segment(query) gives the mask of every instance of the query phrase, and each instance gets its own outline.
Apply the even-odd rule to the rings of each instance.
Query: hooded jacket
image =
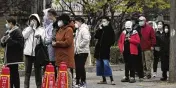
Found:
[[[130,36],[129,42],[130,44],[130,54],[134,55],[138,55],[138,46],[140,43],[140,38],[138,32],[135,30],[133,30]],[[127,33],[127,31],[125,30],[121,33],[118,43],[118,45],[121,53],[123,54],[124,50],[124,47],[125,37]]]
[[[12,64],[16,64],[23,63],[23,52],[24,44],[24,40],[21,29],[18,29],[20,28],[16,26],[11,29],[12,30],[7,30],[5,34],[1,40],[1,46],[5,48],[5,52],[4,56],[5,54],[4,59],[4,63],[7,65]],[[6,41],[2,41],[5,36],[9,36],[7,40],[6,38]]]
[[[40,26],[35,29],[29,26],[28,27],[24,29],[22,33],[24,37],[25,41],[24,54],[25,55],[31,56],[35,56],[35,48],[38,43],[39,45],[39,39],[34,36],[40,35],[44,41],[45,33],[45,32],[44,28],[40,27]],[[33,16],[35,16],[37,19],[40,24],[40,19],[38,15],[39,14],[32,14],[29,18]]]
[[[84,24],[82,24],[79,29],[76,30],[75,43],[75,54],[85,53],[89,53],[90,51],[90,50],[89,46],[91,37],[90,34],[88,25]]]

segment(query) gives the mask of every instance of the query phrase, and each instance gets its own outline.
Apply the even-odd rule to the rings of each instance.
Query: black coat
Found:
[[[24,43],[24,39],[22,33],[22,32],[17,26],[16,29],[9,34],[10,36],[10,37],[7,41],[3,43],[1,41],[1,46],[5,48],[5,56],[4,58],[6,62],[4,63],[9,64],[14,64],[19,63],[23,61],[23,55]]]
[[[110,47],[114,44],[115,40],[115,34],[113,29],[112,26],[108,25],[110,26],[103,27],[103,28],[96,31],[95,38],[99,40],[98,41],[95,47],[95,50],[94,57],[98,59],[108,59],[109,61],[110,57]]]

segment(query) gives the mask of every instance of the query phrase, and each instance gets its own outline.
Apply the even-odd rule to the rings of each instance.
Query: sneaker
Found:
[[[123,82],[129,82],[129,78],[125,77],[120,81]]]
[[[129,83],[135,83],[136,82],[135,78],[131,77],[129,81]]]
[[[151,79],[151,75],[148,75],[143,78],[147,79]]]
[[[80,84],[76,84],[75,86],[74,84],[74,88],[80,88]]]
[[[154,79],[157,75],[157,73],[155,71],[153,74]]]
[[[116,85],[114,81],[111,81],[111,85]]]
[[[160,80],[163,81],[167,81],[167,78],[162,77]]]
[[[80,88],[87,88],[87,86],[85,82],[84,82],[80,84]]]

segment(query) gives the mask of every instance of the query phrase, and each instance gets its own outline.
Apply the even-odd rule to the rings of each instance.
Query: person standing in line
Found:
[[[163,28],[164,32],[165,36],[164,35],[163,41],[163,45],[161,47],[161,63],[162,77],[160,80],[163,81],[167,81],[168,75],[167,77],[167,73],[169,70],[169,58],[170,46],[169,48],[170,44],[170,29],[169,25],[164,25],[164,30]]]
[[[141,27],[141,36],[142,34],[141,39],[141,43],[140,43],[142,50],[143,55],[142,57],[143,59],[144,69],[146,77],[146,78],[150,79],[151,78],[151,74],[153,59],[153,52],[152,54],[155,45],[156,43],[156,38],[154,29],[148,24],[146,22],[146,18],[144,16],[140,16],[139,19],[139,24]]]
[[[103,17],[101,20],[101,24],[99,25],[99,29],[97,30],[95,35],[95,39],[99,40],[98,41],[95,47],[95,52],[94,56],[96,59],[96,72],[97,76],[102,76],[103,80],[97,83],[100,84],[107,84],[106,77],[109,76],[111,81],[111,84],[114,85],[115,85],[114,80],[112,74],[112,70],[109,63],[110,59],[110,49],[113,44],[114,44],[115,40],[115,34],[110,22],[110,19],[107,17]]]
[[[89,48],[90,42],[90,40],[91,38],[88,25],[84,23],[84,19],[80,17],[76,17],[78,18],[75,18],[75,28],[77,28],[75,38],[75,58],[76,74],[76,85],[77,85],[84,88],[86,87],[86,75],[85,64],[87,60],[88,54],[90,51],[90,46]]]
[[[45,36],[45,32],[44,28],[42,28],[40,23],[40,19],[38,15],[39,14],[31,14],[29,18],[29,26],[23,30],[22,34],[23,34],[25,41],[24,53],[25,57],[25,75],[24,88],[29,88],[30,86],[30,78],[33,64],[34,62],[35,78],[37,88],[41,88],[42,81],[41,66],[37,60],[36,61],[35,52],[35,47],[40,43],[38,38],[41,37],[43,42]]]
[[[55,50],[55,54],[56,66],[58,66],[59,67],[61,63],[61,62],[65,62],[68,68],[68,70],[71,69],[75,68],[74,53],[74,38],[73,36],[74,24],[72,25],[70,21],[70,17],[66,14],[61,14],[63,15],[59,16],[57,24],[58,24],[58,26],[60,29],[56,31],[55,41],[52,41],[52,46],[53,46]],[[70,83],[72,83],[72,80],[73,79],[68,80],[71,81]],[[69,84],[69,86],[73,86],[70,84]],[[72,77],[70,76],[69,76],[70,78]]]
[[[153,77],[156,77],[157,75],[157,69],[159,60],[161,57],[161,53],[160,49],[161,51],[161,46],[164,42],[163,41],[164,35],[165,37],[164,30],[164,22],[163,21],[159,21],[157,22],[158,28],[156,32],[155,30],[156,34],[155,33],[156,37],[156,44],[154,48],[154,57],[153,70]]]
[[[144,75],[143,63],[142,58],[142,49],[140,43],[138,46],[138,54],[136,59],[138,59],[136,61],[137,65],[136,63],[137,67],[136,65],[136,71],[140,81],[143,81]],[[138,20],[139,16],[139,13],[134,13],[131,18],[133,23],[133,30],[136,30],[138,33],[140,37],[140,40],[142,36],[141,32],[141,28],[139,24],[139,18]]]
[[[5,34],[1,39],[1,45],[4,49],[5,47],[5,52],[4,61],[5,65],[7,65],[10,69],[10,88],[20,88],[20,79],[19,75],[18,66],[19,63],[23,63],[23,52],[24,44],[24,40],[21,29],[17,26],[16,25],[16,20],[13,18],[10,17],[6,19],[6,25],[5,25],[7,29],[6,33]]]
[[[53,24],[56,20],[56,18],[57,14],[55,10],[51,9],[48,9],[44,10],[44,21],[45,35],[45,43],[47,46],[48,53],[50,62],[50,64],[51,62],[54,67],[55,75],[55,80],[57,77],[57,68],[55,64],[55,53],[54,49],[52,45],[53,38],[55,33],[53,33],[56,29],[58,27],[54,27]]]
[[[137,31],[132,29],[133,28],[132,25],[133,25],[132,21],[127,21],[125,24],[125,30],[121,33],[120,38],[118,44],[120,51],[123,55],[125,63],[125,76],[121,81],[121,82],[125,82],[134,83],[136,82],[135,77],[136,63],[138,52],[138,46],[140,43],[140,39],[139,35]],[[129,74],[130,72],[130,76]]]

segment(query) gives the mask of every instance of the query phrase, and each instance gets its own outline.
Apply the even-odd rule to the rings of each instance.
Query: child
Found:
[[[136,60],[138,53],[138,46],[140,43],[140,38],[138,32],[136,30],[132,30],[132,23],[133,25],[132,21],[127,21],[125,24],[125,29],[122,33],[119,40],[118,44],[120,51],[123,55],[125,63],[125,77],[120,81],[122,82],[126,82],[133,83],[137,82],[135,80],[135,68]],[[129,73],[130,71],[130,75],[129,77]]]

